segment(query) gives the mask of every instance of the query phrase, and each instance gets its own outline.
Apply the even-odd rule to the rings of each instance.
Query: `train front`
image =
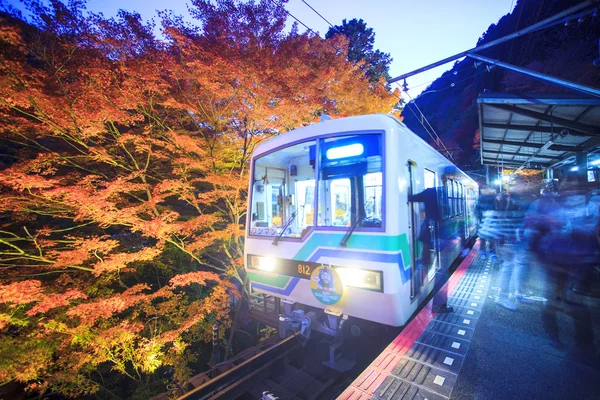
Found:
[[[245,253],[246,268],[252,290],[281,299],[281,313],[297,317],[309,316],[313,328],[334,335],[338,323],[349,316],[394,326],[402,324],[397,308],[399,295],[398,285],[407,279],[400,276],[406,268],[401,250],[402,244],[395,224],[385,223],[384,212],[386,191],[383,153],[386,128],[395,127],[395,121],[384,116],[370,116],[370,129],[360,129],[362,117],[326,122],[287,133],[262,144],[254,152],[252,162]],[[373,129],[373,122],[378,122],[381,129]]]

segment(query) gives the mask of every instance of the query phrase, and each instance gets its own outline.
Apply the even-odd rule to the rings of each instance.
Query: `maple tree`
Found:
[[[364,71],[367,77],[373,82],[377,82],[381,80],[383,84],[392,77],[389,76],[389,67],[392,61],[391,55],[374,48],[375,34],[372,28],[368,28],[365,22],[361,19],[353,19],[349,21],[344,19],[341,25],[331,26],[326,34],[326,38],[330,38],[336,35],[343,35],[347,37],[350,43],[347,52],[348,60],[355,63],[362,62],[365,66]]]
[[[331,38],[331,44],[309,33],[285,32],[285,13],[281,4],[265,1],[255,3],[192,1],[191,11],[199,26],[190,26],[168,11],[160,14],[163,38],[156,39],[153,24],[144,23],[138,14],[121,11],[115,19],[86,12],[84,1],[42,3],[32,0],[25,2],[32,16],[27,24],[15,12],[0,14],[0,351],[0,383],[18,381],[39,392],[50,390],[72,397],[95,393],[110,397],[148,397],[157,390],[150,384],[160,381],[159,369],[174,368],[176,381],[183,382],[194,372],[192,366],[199,350],[196,343],[210,341],[213,323],[222,324],[221,334],[231,327],[232,298],[244,293],[243,244],[249,157],[257,143],[297,127],[315,122],[323,111],[338,116],[390,111],[398,99],[380,85],[371,85],[360,69],[335,50],[349,45],[343,37]],[[135,383],[133,392],[119,392],[118,377],[126,377]]]

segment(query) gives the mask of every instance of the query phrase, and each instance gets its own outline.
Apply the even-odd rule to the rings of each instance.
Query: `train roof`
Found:
[[[386,114],[373,114],[328,120],[293,130],[275,137],[258,145],[253,154],[261,154],[284,145],[303,141],[318,136],[326,135],[331,133],[364,131],[387,130],[395,126],[399,125],[406,129],[408,129],[404,124],[394,117]]]
[[[409,129],[406,125],[396,118],[387,114],[371,114],[328,120],[293,130],[270,139],[258,145],[253,152],[253,157],[267,153],[274,149],[308,140],[314,137],[343,132],[351,132],[387,130],[400,127],[400,130],[413,135],[416,140],[418,140],[435,151],[428,143]],[[450,160],[446,160],[454,168],[474,183],[476,183],[473,179],[453,164]]]

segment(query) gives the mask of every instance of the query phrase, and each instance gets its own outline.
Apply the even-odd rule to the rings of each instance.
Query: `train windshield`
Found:
[[[318,226],[365,227],[381,227],[383,218],[382,211],[382,201],[383,197],[382,178],[381,135],[377,134],[370,135],[358,135],[337,137],[322,140],[319,147],[320,157],[320,165],[318,189]]]
[[[316,223],[323,227],[381,227],[383,218],[382,209],[383,189],[381,143],[381,134],[343,136],[309,141],[287,147],[257,158],[254,163],[250,212],[251,220],[249,231],[250,235],[290,238],[301,238]]]
[[[316,141],[310,141],[282,149],[259,158],[254,163],[254,180],[252,192],[251,219],[250,234],[262,236],[301,237],[314,224],[315,180],[315,163]]]

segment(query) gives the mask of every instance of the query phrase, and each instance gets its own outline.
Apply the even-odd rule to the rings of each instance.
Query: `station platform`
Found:
[[[531,262],[527,279],[528,300],[518,303],[517,310],[505,309],[496,303],[498,290],[495,286],[498,273],[498,262],[489,258],[482,260],[479,253],[478,242],[446,283],[449,295],[448,304],[454,308],[454,313],[434,315],[431,301],[413,319],[398,336],[338,398],[343,400],[372,399],[426,399],[430,400],[465,399],[600,399],[600,357],[597,350],[600,346],[600,299],[578,295],[570,290],[565,299],[555,299],[549,287],[548,276],[542,265]]]

